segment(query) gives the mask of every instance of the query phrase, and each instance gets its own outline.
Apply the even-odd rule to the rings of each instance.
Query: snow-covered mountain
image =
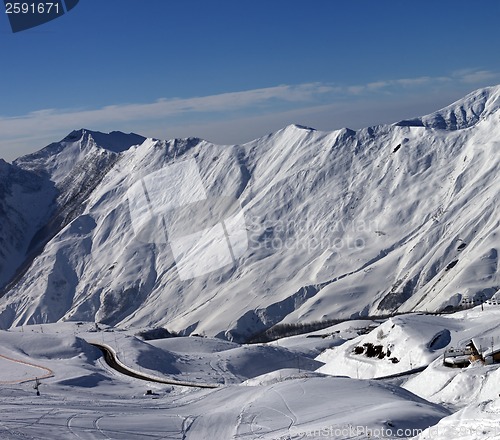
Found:
[[[0,325],[5,328],[15,325],[63,320],[94,320],[120,326],[162,325],[184,333],[203,333],[240,341],[279,322],[291,323],[415,310],[439,311],[466,298],[489,299],[500,289],[499,264],[500,86],[480,90],[436,113],[412,120],[355,131],[344,129],[328,133],[294,125],[244,145],[220,146],[196,138],[163,141],[115,132],[108,135],[84,130],[73,132],[60,142],[10,163],[0,162],[0,283],[5,289],[0,304]],[[193,278],[182,276],[181,263],[189,257],[201,274]],[[158,213],[171,205],[192,207],[163,218]],[[216,241],[198,241],[197,231],[204,227]]]

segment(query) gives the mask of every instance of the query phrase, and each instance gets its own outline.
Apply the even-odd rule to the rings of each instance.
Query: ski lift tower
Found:
[[[38,378],[37,376],[35,379],[35,383],[34,388],[36,391],[37,396],[40,396],[39,385],[40,387],[41,383]]]

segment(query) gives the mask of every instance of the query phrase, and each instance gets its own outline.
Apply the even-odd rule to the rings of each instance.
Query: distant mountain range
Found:
[[[198,333],[241,341],[277,323],[296,323],[406,311],[439,311],[468,299],[489,299],[500,291],[498,252],[500,248],[500,86],[482,89],[429,116],[354,131],[346,129],[326,133],[295,124],[244,145],[220,146],[195,138],[164,141],[116,132],[105,134],[84,129],[72,132],[65,139],[8,164],[0,159],[0,327],[6,328],[23,324],[72,320],[88,320],[126,327],[164,326],[184,334]]]

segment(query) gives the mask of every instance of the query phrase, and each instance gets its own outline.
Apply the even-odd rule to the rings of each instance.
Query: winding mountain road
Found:
[[[137,371],[127,366],[120,361],[114,349],[108,345],[96,342],[88,342],[90,344],[98,348],[102,351],[105,360],[108,365],[115,370],[125,375],[138,379],[151,382],[173,385],[197,388],[218,388],[220,385],[215,384],[191,382],[187,381],[180,381],[172,379],[167,379],[151,375]]]

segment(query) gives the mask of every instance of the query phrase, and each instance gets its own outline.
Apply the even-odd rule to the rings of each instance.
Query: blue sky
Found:
[[[78,6],[61,18],[34,29],[12,34],[6,16],[0,17],[0,48],[3,59],[0,72],[0,157],[10,160],[60,139],[74,129],[83,127],[103,131],[121,130],[161,138],[199,136],[217,143],[243,143],[293,123],[308,125],[323,130],[331,130],[347,126],[354,129],[427,113],[446,105],[477,88],[500,83],[499,31],[500,2],[495,0],[472,3],[468,1],[318,0],[230,0],[81,0]]]

